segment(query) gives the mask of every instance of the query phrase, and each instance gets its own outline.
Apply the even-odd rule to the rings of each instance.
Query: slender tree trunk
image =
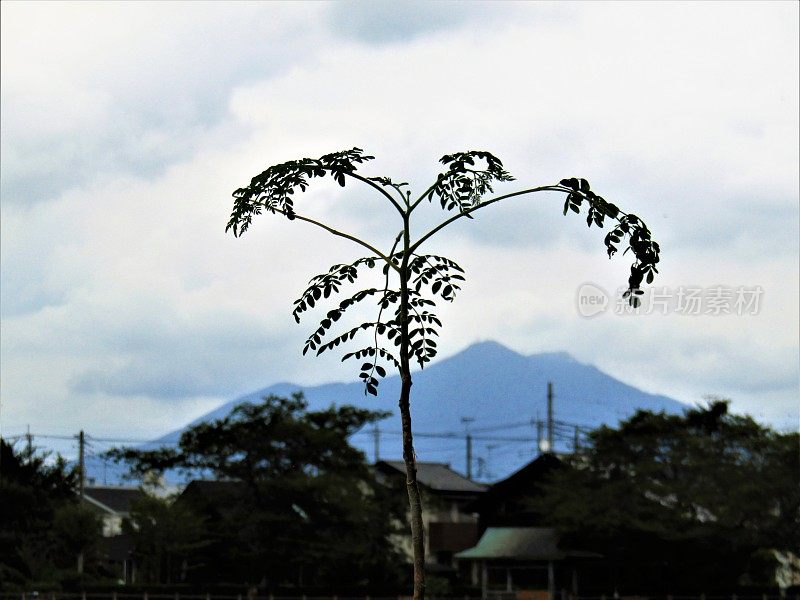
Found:
[[[400,401],[399,402],[402,422],[403,442],[403,455],[406,467],[407,479],[406,484],[411,516],[411,526],[414,572],[414,600],[422,600],[425,594],[424,545],[424,531],[422,517],[422,505],[417,480],[417,473],[415,453],[413,447],[410,411],[410,392],[412,384],[411,374],[406,372],[401,375],[402,384]]]
[[[403,456],[406,468],[407,479],[406,484],[409,502],[411,521],[412,547],[414,571],[414,600],[423,600],[425,595],[425,561],[424,530],[422,518],[422,504],[417,479],[416,457],[414,452],[410,410],[410,395],[412,384],[409,355],[410,351],[409,324],[408,269],[408,251],[410,242],[408,214],[404,218],[404,250],[400,272],[401,296],[400,302],[401,316],[401,357],[401,393],[399,403],[402,424]]]

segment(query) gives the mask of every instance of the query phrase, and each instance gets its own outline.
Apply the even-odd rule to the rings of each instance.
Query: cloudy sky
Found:
[[[273,163],[358,146],[377,157],[363,172],[408,181],[420,192],[436,175],[441,154],[472,148],[491,150],[519,180],[504,190],[582,175],[605,197],[646,220],[663,249],[659,288],[674,299],[679,289],[760,291],[759,306],[729,314],[615,314],[613,297],[606,312],[587,319],[576,310],[578,288],[587,281],[612,293],[626,281],[626,259],[607,260],[599,232],[561,214],[561,200],[554,196],[524,197],[488,208],[473,221],[460,223],[428,246],[461,262],[470,279],[455,304],[444,309],[443,356],[479,340],[493,339],[523,353],[563,350],[635,386],[692,403],[708,393],[731,397],[735,408],[783,428],[798,424],[798,3],[374,3],[2,3],[2,433],[31,430],[70,434],[82,427],[97,436],[153,436],[182,424],[235,395],[280,381],[311,383],[351,379],[357,374],[337,360],[300,357],[306,328],[294,325],[290,304],[311,275],[357,255],[354,249],[303,223],[263,215],[240,240],[224,232],[233,190]],[[368,189],[322,183],[302,200],[303,212],[388,246],[397,227],[391,209]],[[430,205],[427,222],[442,216]]]

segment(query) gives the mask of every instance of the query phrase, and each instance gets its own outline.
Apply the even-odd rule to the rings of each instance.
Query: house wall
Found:
[[[119,513],[111,512],[104,510],[97,505],[88,501],[85,501],[84,505],[88,507],[102,518],[102,535],[105,537],[109,537],[121,534],[122,532],[122,522],[125,515]]]
[[[103,514],[103,537],[109,537],[121,534],[122,532],[122,516],[118,515]]]
[[[454,553],[475,545],[478,540],[478,520],[477,515],[464,512],[463,508],[466,504],[465,500],[442,497],[421,490],[423,505],[422,519],[425,532],[425,551],[427,563],[450,567],[455,567],[455,562],[452,557]],[[407,558],[410,563],[413,559],[411,535],[409,533],[396,536],[395,545]],[[402,526],[407,529],[410,522],[410,511],[407,515],[408,519]]]

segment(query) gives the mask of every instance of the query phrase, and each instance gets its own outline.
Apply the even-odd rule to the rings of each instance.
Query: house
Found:
[[[119,573],[121,580],[126,583],[134,583],[136,579],[136,566],[133,556],[134,545],[130,535],[122,533],[122,522],[129,517],[133,506],[136,501],[145,497],[145,492],[139,488],[116,486],[86,486],[84,490],[82,502],[102,517],[103,529],[103,539],[100,547],[110,571]]]
[[[563,467],[563,463],[554,453],[544,453],[506,478],[491,485],[488,490],[463,509],[478,513],[478,525],[481,537],[474,546],[455,554],[461,576],[474,585],[480,585],[484,599],[496,597],[513,592],[516,598],[531,600],[554,600],[557,593],[576,595],[583,575],[597,568],[600,555],[560,548],[558,532],[548,523],[547,516],[537,511],[533,501],[543,493],[543,485],[552,474]]]
[[[580,571],[584,564],[600,558],[598,554],[560,549],[558,535],[554,528],[542,527],[487,527],[476,546],[458,553],[456,557],[459,562],[471,565],[472,583],[481,586],[483,599],[500,598],[513,592],[518,600],[555,600],[557,592],[577,597]]]
[[[544,453],[507,477],[493,484],[464,509],[478,514],[479,529],[481,533],[489,527],[527,526],[548,526],[546,516],[540,514],[531,506],[532,500],[542,493],[542,485],[551,474],[562,467],[563,463],[554,453]]]
[[[140,488],[116,486],[87,486],[84,490],[83,502],[100,515],[103,521],[103,534],[105,538],[121,534],[122,530],[122,523],[125,518],[129,517],[133,503],[146,495]]]
[[[478,522],[477,515],[467,508],[486,492],[487,486],[473,481],[450,468],[449,464],[433,462],[417,462],[417,480],[423,499],[423,523],[427,534],[425,538],[426,550],[429,572],[454,575],[456,573],[454,555],[460,551],[474,546],[479,538]],[[405,482],[405,463],[401,461],[378,461],[374,467],[379,478],[392,478]],[[409,537],[403,539],[401,543],[408,556],[412,557],[411,542]]]

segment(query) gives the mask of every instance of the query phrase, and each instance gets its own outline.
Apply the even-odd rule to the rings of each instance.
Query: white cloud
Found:
[[[3,7],[2,75],[3,95],[3,190],[5,202],[39,202],[53,198],[66,189],[93,181],[99,174],[137,173],[156,176],[168,165],[190,156],[207,137],[207,129],[224,116],[228,90],[234,84],[272,76],[315,54],[318,49],[311,41],[326,37],[308,16],[320,8],[306,6],[208,3],[200,11],[188,4],[155,4],[146,8],[134,3],[9,3]]]
[[[319,360],[298,357],[308,326],[296,327],[289,314],[292,300],[311,275],[354,255],[353,248],[305,225],[263,215],[240,240],[224,233],[232,191],[269,164],[358,145],[378,157],[365,170],[425,185],[436,175],[440,154],[478,146],[498,153],[522,184],[548,183],[573,174],[587,177],[602,194],[646,219],[663,248],[661,285],[763,285],[764,311],[753,318],[579,319],[574,308],[574,291],[587,280],[612,289],[627,279],[626,259],[605,260],[601,233],[561,214],[558,198],[512,202],[448,232],[429,248],[453,256],[468,270],[469,281],[456,304],[445,308],[444,355],[476,339],[496,339],[525,352],[564,349],[635,385],[690,401],[708,392],[729,393],[742,408],[756,408],[775,422],[797,412],[797,205],[798,123],[797,6],[788,4],[685,5],[653,4],[507,5],[484,20],[484,5],[474,14],[422,23],[419,15],[401,15],[407,37],[375,37],[374,22],[396,15],[388,4],[359,13],[349,29],[337,29],[344,13],[360,5],[205,4],[200,11],[182,5],[28,5],[3,3],[2,381],[4,424],[78,427],[94,414],[96,429],[121,431],[120,410],[141,429],[191,414],[231,395],[284,379],[310,383],[353,376],[335,357]],[[388,245],[397,227],[391,212],[362,188],[323,184],[302,200],[303,210]],[[606,344],[612,330],[620,342]]]

